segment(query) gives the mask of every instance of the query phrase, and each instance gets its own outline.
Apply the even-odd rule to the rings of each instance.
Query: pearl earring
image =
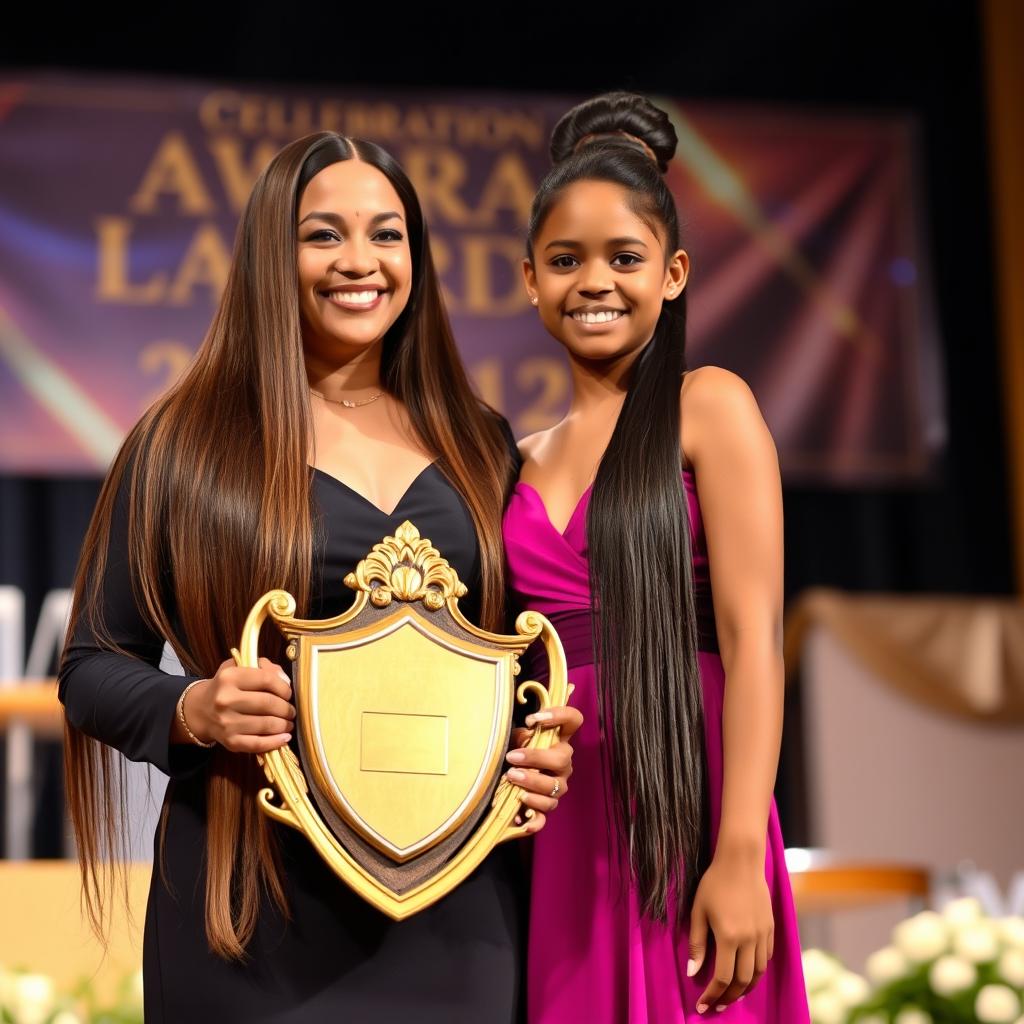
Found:
[[[537,305],[539,300],[538,301],[538,297],[534,296],[535,297],[531,297],[531,300],[532,304]]]

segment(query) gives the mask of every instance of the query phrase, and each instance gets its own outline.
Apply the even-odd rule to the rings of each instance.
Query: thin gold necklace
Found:
[[[361,401],[355,401],[344,399],[339,400],[327,398],[327,397],[314,389],[310,388],[310,392],[323,400],[332,404],[338,404],[348,408],[356,408],[370,404],[378,400],[383,395],[383,391],[380,391],[371,397]]]

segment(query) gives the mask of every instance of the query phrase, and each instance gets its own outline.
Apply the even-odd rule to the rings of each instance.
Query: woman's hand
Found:
[[[567,706],[546,708],[529,716],[525,720],[528,728],[516,728],[512,734],[512,748],[505,757],[512,767],[506,774],[508,780],[523,789],[522,804],[535,812],[529,820],[528,830],[532,835],[545,826],[546,815],[555,809],[568,790],[568,780],[572,773],[572,749],[569,741],[582,724],[584,718],[577,709]],[[544,750],[523,749],[533,734],[535,727],[560,729],[558,742]],[[521,818],[517,817],[516,823],[521,824]]]
[[[290,741],[294,726],[295,708],[291,702],[292,689],[288,678],[280,667],[266,658],[259,658],[259,668],[240,667],[232,660],[226,660],[219,667],[214,677],[196,684],[186,695],[183,712],[187,725],[199,740],[206,742],[215,741],[232,752],[265,753],[285,745]],[[180,723],[175,719],[173,737],[177,742],[190,742],[183,731],[179,738]]]
[[[722,1009],[751,990],[764,973],[773,952],[774,920],[770,895],[765,878],[763,853],[718,851],[698,886],[691,915],[688,974],[691,978],[702,966],[706,952],[709,927],[714,937],[716,952],[714,976],[698,1000],[697,1011],[702,1014],[711,1008]]]

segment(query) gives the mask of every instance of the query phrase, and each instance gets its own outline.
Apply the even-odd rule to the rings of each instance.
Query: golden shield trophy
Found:
[[[373,548],[344,581],[356,594],[349,610],[322,621],[295,618],[295,600],[283,590],[269,591],[251,608],[236,657],[243,666],[257,667],[260,632],[268,616],[287,639],[292,668],[298,755],[288,745],[259,758],[269,785],[258,793],[259,805],[272,819],[301,831],[340,878],[371,904],[397,921],[410,916],[444,896],[468,876],[498,843],[524,835],[532,811],[521,807],[522,790],[503,778],[515,700],[524,705],[532,696],[541,708],[566,704],[568,692],[564,651],[548,620],[529,610],[517,617],[515,636],[487,632],[467,621],[457,603],[468,590],[442,555],[407,521]],[[533,641],[541,641],[548,660],[549,682],[517,681],[520,656]],[[543,749],[558,741],[558,729],[535,729],[528,746]]]

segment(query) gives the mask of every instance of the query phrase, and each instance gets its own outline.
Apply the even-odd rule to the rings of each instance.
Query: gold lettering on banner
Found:
[[[515,111],[509,112],[494,108],[464,108],[459,111],[458,134],[455,141],[462,145],[474,145],[482,148],[501,149],[518,142],[534,149],[541,148],[546,142],[543,117],[539,115],[531,116]]]
[[[518,221],[524,225],[528,224],[530,211],[536,187],[530,174],[521,157],[515,153],[510,152],[501,156],[496,163],[485,185],[475,219],[476,224],[491,226],[495,224],[498,210],[508,210],[516,214]]]
[[[443,302],[449,315],[453,315],[461,311],[461,306],[458,299],[445,282],[445,277],[452,264],[452,253],[447,241],[436,235],[430,235],[430,250],[440,284]]]
[[[452,253],[446,240],[436,235],[430,235],[430,248],[435,268],[439,277],[443,277],[452,265]]]
[[[405,135],[418,141],[428,141],[434,138],[433,133],[429,130],[427,120],[423,110],[415,107],[406,111],[403,126]]]
[[[302,99],[289,100],[275,97],[268,101],[266,108],[266,130],[269,135],[280,137],[298,138],[308,134],[315,130],[312,106],[308,100]]]
[[[437,140],[450,140],[453,136],[453,129],[457,122],[457,111],[449,107],[432,107],[427,109],[431,127],[430,138]]]
[[[320,107],[319,123],[316,130],[325,131],[331,131],[341,134],[347,134],[342,129],[344,122],[344,106],[340,101],[324,100]]]
[[[238,130],[238,112],[242,102],[242,94],[233,90],[216,90],[207,94],[201,99],[198,110],[200,123],[207,132],[212,133]]]
[[[97,264],[96,301],[110,304],[181,307],[216,299],[225,287],[232,251],[224,226],[242,212],[257,179],[284,141],[323,129],[379,142],[398,154],[419,195],[427,222],[445,233],[430,240],[449,313],[501,317],[516,315],[528,306],[520,282],[521,242],[514,232],[527,221],[535,184],[523,147],[543,146],[544,112],[446,103],[400,105],[388,100],[370,102],[255,93],[219,88],[202,95],[194,110],[206,138],[198,142],[179,129],[161,133],[129,192],[123,213],[96,217]],[[169,218],[179,221],[174,232],[192,232],[182,256],[161,266],[133,261],[133,249],[144,252],[134,234],[147,241]],[[500,368],[483,368],[487,393],[501,391]],[[158,218],[157,225],[139,218]]]
[[[462,148],[473,147],[500,152],[517,145],[533,150],[544,149],[547,133],[544,112],[519,109],[510,110],[439,103],[401,107],[390,101],[369,102],[341,97],[318,99],[302,96],[249,93],[217,88],[202,98],[198,107],[198,120],[209,134],[231,133],[246,138],[273,138],[278,145],[315,131],[330,130],[351,137],[366,138],[388,147],[403,142],[434,143]]]
[[[129,207],[133,212],[148,214],[157,212],[160,195],[170,195],[177,198],[179,213],[194,215],[210,215],[216,211],[215,205],[203,182],[201,173],[183,135],[177,132],[170,132],[164,137],[148,167],[138,188],[129,201]]]
[[[318,117],[313,102],[304,98],[244,94],[240,100],[236,128],[243,136],[254,137],[270,136],[278,140],[292,140],[319,130]]]
[[[195,287],[209,287],[215,300],[225,286],[230,268],[231,254],[215,224],[205,223],[198,228],[183,259],[168,296],[170,304],[179,306],[191,304]]]
[[[515,378],[517,386],[524,390],[529,390],[539,384],[540,390],[532,402],[518,417],[516,423],[516,432],[526,434],[549,428],[562,417],[569,384],[568,371],[565,365],[557,359],[548,357],[535,357],[523,361],[516,369]]]
[[[437,147],[410,147],[403,152],[402,163],[418,194],[427,222],[438,216],[457,226],[468,226],[471,222],[471,212],[457,193],[464,184],[467,176],[467,161],[454,150]]]
[[[100,302],[134,305],[155,305],[161,301],[165,293],[168,277],[167,271],[158,271],[147,282],[134,284],[130,281],[129,258],[129,242],[132,230],[132,223],[128,218],[110,216],[97,218],[96,223],[98,249],[96,299]]]
[[[179,378],[191,361],[192,352],[185,344],[171,340],[160,340],[147,345],[140,351],[138,359],[139,368],[145,373],[151,375],[163,373],[162,379],[153,392],[143,399],[141,407],[145,409],[168,390]]]
[[[337,129],[347,136],[371,139],[380,143],[391,143],[397,140],[401,134],[401,112],[397,106],[387,103],[369,104],[354,102],[345,105],[335,112]]]
[[[232,210],[240,214],[245,206],[252,188],[260,174],[278,150],[277,143],[265,140],[257,145],[248,161],[243,157],[241,140],[223,135],[209,140],[208,146],[217,166],[222,184]]]
[[[488,358],[474,365],[471,370],[471,376],[476,387],[477,392],[484,401],[493,407],[499,409],[505,409],[503,389],[503,368],[500,360],[496,358]]]
[[[527,306],[527,297],[520,278],[523,249],[521,241],[514,237],[495,235],[464,235],[461,239],[463,262],[464,288],[463,305],[466,312],[498,316],[514,314]],[[494,259],[506,262],[511,269],[512,284],[506,294],[498,296],[495,291]]]

